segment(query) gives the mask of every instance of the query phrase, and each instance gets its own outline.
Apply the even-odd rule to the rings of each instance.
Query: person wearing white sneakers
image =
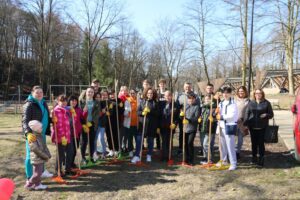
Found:
[[[151,162],[152,160],[151,155],[152,157],[154,142],[154,138],[155,138],[158,125],[158,119],[159,111],[157,99],[157,94],[155,90],[151,88],[147,88],[144,92],[143,96],[147,98],[142,99],[142,100],[138,107],[139,122],[139,126],[138,133],[136,139],[136,148],[135,155],[131,161],[132,163],[136,163],[140,161],[140,154],[142,141],[142,137],[143,127],[145,132],[144,133],[147,138],[147,147],[148,149],[146,161]],[[145,125],[144,122],[144,117],[145,119]]]
[[[222,149],[221,147],[222,155],[221,161],[224,163],[228,162],[227,161],[227,157],[229,156],[230,165],[229,170],[231,171],[236,169],[237,167],[237,162],[235,146],[235,136],[237,131],[238,111],[237,105],[233,98],[231,97],[232,89],[229,87],[224,87],[223,90],[223,96],[224,100],[219,104],[217,118],[219,121],[221,141]]]
[[[36,139],[34,142],[30,142],[29,144],[30,152],[30,159],[31,163],[33,166],[33,174],[30,179],[26,181],[26,185],[24,187],[29,190],[43,190],[47,188],[48,187],[42,184],[41,183],[41,178],[43,171],[45,161],[46,163],[51,157],[51,155],[48,148],[46,144],[43,140],[42,133],[42,123],[36,120],[33,120],[29,122],[29,126],[31,129],[33,134],[35,135]]]
[[[129,157],[133,158],[133,137],[136,137],[137,133],[138,116],[137,115],[137,104],[136,91],[132,89],[129,94],[130,94],[130,97],[127,97],[124,108],[125,108],[124,113],[124,122],[123,120],[124,131],[127,137],[128,141],[128,145]]]

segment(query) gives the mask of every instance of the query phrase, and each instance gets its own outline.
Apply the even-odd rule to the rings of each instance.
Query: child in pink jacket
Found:
[[[71,169],[72,165],[72,156],[73,148],[71,144],[71,122],[72,118],[69,109],[67,109],[67,99],[65,95],[61,95],[57,98],[57,102],[58,104],[54,109],[52,115],[54,125],[51,136],[52,140],[52,142],[58,145],[58,150],[59,160],[60,170],[63,170],[62,169],[62,164],[65,164],[65,174],[70,175],[72,175]],[[56,172],[58,172],[58,164],[56,159]],[[62,172],[62,171],[61,172],[61,175],[65,175]]]

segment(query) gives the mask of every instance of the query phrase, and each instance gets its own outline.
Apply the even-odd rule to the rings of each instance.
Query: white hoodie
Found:
[[[220,114],[222,116],[222,120],[220,120],[220,126],[221,128],[225,128],[225,122],[227,126],[228,125],[236,125],[238,120],[238,110],[237,105],[233,98],[230,98],[230,100],[224,100],[219,104]]]

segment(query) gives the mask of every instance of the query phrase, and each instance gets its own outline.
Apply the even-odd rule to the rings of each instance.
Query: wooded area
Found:
[[[118,79],[120,85],[126,85],[132,88],[139,88],[143,79],[156,80],[163,78],[168,79],[169,88],[177,89],[182,87],[182,82],[187,80],[194,82],[226,77],[243,77],[243,84],[246,84],[249,62],[249,50],[250,20],[252,0],[188,0],[184,6],[185,12],[181,17],[163,19],[158,22],[151,41],[144,38],[132,24],[129,14],[125,12],[126,4],[120,0],[79,0],[82,6],[76,10],[70,9],[72,2],[57,0],[0,0],[0,85],[1,99],[9,99],[8,94],[15,92],[16,85],[22,85],[25,89],[39,83],[49,93],[49,84],[88,85],[92,78],[98,78],[102,85],[112,86],[114,79]],[[300,0],[256,0],[254,16],[253,73],[256,68],[265,69],[288,69],[290,95],[294,93],[293,70],[299,67],[300,30],[299,12]],[[226,16],[219,17],[216,13],[221,9],[225,10]]]

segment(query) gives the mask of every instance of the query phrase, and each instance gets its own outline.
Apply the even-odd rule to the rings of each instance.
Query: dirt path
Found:
[[[0,134],[0,177],[7,177],[12,178],[15,182],[17,187],[14,194],[14,199],[113,199],[238,199],[300,199],[300,193],[299,187],[300,183],[300,168],[289,154],[282,140],[278,144],[266,146],[266,154],[265,167],[261,170],[250,165],[249,137],[246,138],[243,154],[238,166],[238,170],[232,172],[226,171],[209,171],[198,167],[186,168],[176,166],[167,168],[166,163],[162,163],[155,159],[153,163],[148,167],[144,168],[135,167],[124,163],[120,165],[104,165],[93,168],[90,174],[81,177],[75,180],[67,179],[68,185],[59,185],[49,180],[44,180],[44,183],[50,187],[47,191],[37,192],[29,192],[22,189],[25,182],[23,165],[24,157],[24,141],[20,135],[10,134]],[[47,163],[47,169],[53,172],[54,166],[54,159],[51,159],[51,163]],[[53,144],[49,144],[53,157],[55,152]],[[196,162],[200,161],[201,157],[197,155]],[[194,145],[198,146],[197,140]]]

